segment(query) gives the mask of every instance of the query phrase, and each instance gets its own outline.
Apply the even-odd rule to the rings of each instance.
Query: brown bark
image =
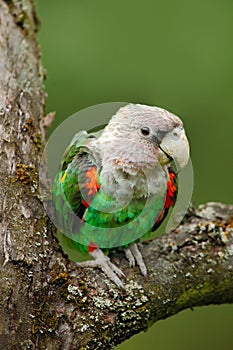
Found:
[[[114,253],[111,258],[124,270],[127,277],[125,290],[119,290],[97,270],[77,268],[62,251],[55,237],[55,229],[46,216],[39,191],[38,170],[41,155],[45,141],[44,105],[45,97],[43,86],[43,69],[40,62],[40,53],[36,39],[37,21],[32,0],[0,0],[0,182],[0,348],[8,349],[109,349],[161,319],[168,317],[186,308],[213,303],[233,302],[233,206],[214,203],[207,204],[190,214],[182,225],[174,232],[142,245],[142,250],[149,272],[146,281],[140,274],[138,268],[129,268],[122,252]]]

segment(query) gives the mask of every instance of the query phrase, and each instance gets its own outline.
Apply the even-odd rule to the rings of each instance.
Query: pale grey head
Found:
[[[183,124],[180,118],[162,108],[137,104],[129,104],[119,109],[115,115],[111,119],[99,140],[98,144],[101,145],[101,152],[106,162],[110,160],[117,167],[121,167],[125,169],[138,169],[142,167],[146,167],[151,168],[157,164],[161,159],[163,163],[170,161],[175,155],[166,146],[163,150],[163,141],[168,139],[168,135],[173,138],[174,145],[179,138],[185,139],[185,145],[181,146],[187,154],[188,143],[184,133]],[[186,155],[184,161],[187,162],[188,155]]]
[[[102,170],[101,175],[107,189],[111,188],[111,195],[117,189],[118,195],[120,192],[121,183],[124,188],[124,193],[131,192],[130,188],[136,189],[140,181],[140,173],[143,172],[151,173],[152,183],[152,187],[155,186],[155,182],[159,184],[161,175],[164,179],[164,173],[167,173],[166,167],[168,163],[175,159],[178,168],[182,168],[187,164],[189,157],[189,147],[181,119],[169,112],[161,108],[137,104],[128,104],[118,110],[116,114],[112,117],[102,134],[95,143],[97,149],[101,159]],[[148,188],[144,190],[148,191]]]

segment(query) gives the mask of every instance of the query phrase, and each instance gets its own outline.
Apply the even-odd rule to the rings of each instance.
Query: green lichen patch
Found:
[[[21,28],[25,35],[29,35],[30,29],[32,23],[32,19],[34,20],[36,25],[38,25],[37,20],[36,22],[36,17],[34,14],[34,8],[33,8],[31,3],[23,0],[24,1],[12,0],[4,0],[6,4],[7,4],[16,24]]]
[[[29,165],[21,163],[17,163],[19,164],[16,164],[16,168],[15,179],[21,182],[22,186],[26,186],[34,184],[33,183],[33,179],[36,180],[35,174],[35,170],[34,166]]]
[[[203,285],[197,288],[191,288],[183,292],[180,297],[176,300],[176,306],[179,308],[185,307],[191,304],[190,303],[190,302],[194,303],[200,300],[208,294],[212,292],[213,288],[214,287],[210,286],[206,281]]]
[[[61,271],[58,275],[54,275],[54,271],[51,272],[51,273],[53,277],[51,281],[51,283],[61,284],[61,285],[65,283],[65,284],[70,283],[70,281],[66,272],[65,271]]]
[[[34,315],[32,315],[33,321],[32,330],[32,334],[41,333],[51,333],[55,331],[58,325],[58,318],[57,314],[55,310],[51,310],[51,306],[47,303],[49,302],[45,302],[40,305],[39,309],[35,309]]]
[[[222,295],[222,293],[232,289],[232,282],[231,280],[227,278],[223,278],[222,280],[216,281],[216,284],[214,284],[209,282],[205,282],[201,284],[195,288],[190,288],[184,291],[183,292],[177,300],[176,299],[175,307],[179,310],[183,309],[187,307],[195,306],[207,304],[211,302],[216,303],[220,302],[219,295]]]
[[[51,283],[53,289],[55,288],[59,295],[65,297],[66,299],[69,293],[67,289],[69,284],[71,283],[71,279],[70,281],[68,274],[64,271],[62,271],[57,274],[56,275],[55,271],[52,271],[51,276],[52,278],[50,283]]]
[[[24,11],[20,11],[15,17],[15,21],[18,26],[25,30],[28,26],[28,23],[27,23],[29,20],[27,13]]]
[[[34,142],[38,149],[41,149],[42,147],[42,143],[41,134],[37,133],[36,133],[32,135],[33,142]]]
[[[31,131],[29,130],[34,129],[34,122],[35,120],[33,116],[30,116],[26,121],[23,126],[23,131]]]

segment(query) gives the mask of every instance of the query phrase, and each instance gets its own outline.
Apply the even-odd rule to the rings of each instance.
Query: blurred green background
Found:
[[[233,147],[232,143],[233,129],[233,4],[232,0],[199,0],[193,1],[185,0],[146,0],[142,1],[124,0],[113,1],[105,0],[70,0],[66,2],[59,0],[37,0],[37,10],[42,23],[38,38],[43,52],[42,60],[47,72],[46,89],[48,93],[47,112],[56,111],[56,119],[52,127],[51,132],[66,118],[81,109],[99,103],[115,101],[126,101],[161,106],[175,113],[183,119],[191,145],[191,154],[194,170],[195,183],[193,197],[195,205],[209,201],[233,202],[232,174],[233,170]],[[187,310],[167,320],[158,322],[145,333],[138,335],[116,348],[120,350],[140,349],[173,350],[190,349],[232,350],[233,338],[233,305],[196,308],[194,312]]]

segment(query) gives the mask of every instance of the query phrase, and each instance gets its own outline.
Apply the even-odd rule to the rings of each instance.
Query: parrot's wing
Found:
[[[62,232],[71,237],[73,233],[78,232],[82,219],[84,213],[99,188],[97,177],[97,167],[96,160],[91,147],[91,143],[95,137],[93,134],[89,134],[85,131],[81,131],[75,135],[69,146],[65,152],[63,159],[61,163],[61,168],[54,181],[52,192],[53,192],[53,201],[55,206],[56,216],[56,224]]]

